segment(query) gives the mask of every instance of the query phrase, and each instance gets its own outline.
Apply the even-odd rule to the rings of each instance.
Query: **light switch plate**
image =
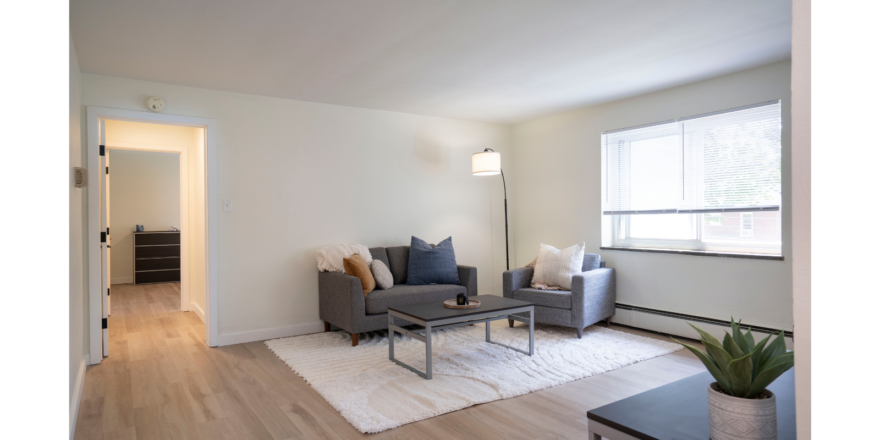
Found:
[[[223,211],[226,212],[232,212],[233,210],[232,201],[229,199],[223,199]]]

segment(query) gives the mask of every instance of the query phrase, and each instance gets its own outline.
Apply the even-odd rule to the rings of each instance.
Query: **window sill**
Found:
[[[750,253],[730,252],[704,251],[669,249],[647,248],[611,247],[599,247],[603,250],[610,250],[653,253],[664,253],[684,255],[699,256],[730,258],[754,259],[783,261],[785,257],[781,255],[759,254]]]

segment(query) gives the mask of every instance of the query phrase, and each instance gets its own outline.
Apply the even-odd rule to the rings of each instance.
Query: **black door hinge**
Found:
[[[108,236],[110,235],[110,231],[108,226],[106,229],[106,232]]]
[[[105,156],[105,146],[103,145],[99,145],[99,155],[101,156]]]
[[[105,232],[101,232],[101,243],[106,243],[106,234]]]
[[[110,296],[110,289],[108,286],[107,291],[107,296]]]
[[[102,318],[102,329],[107,329],[108,327],[107,318]]]
[[[106,170],[105,170],[107,175],[109,175],[109,166],[104,168],[106,168]]]

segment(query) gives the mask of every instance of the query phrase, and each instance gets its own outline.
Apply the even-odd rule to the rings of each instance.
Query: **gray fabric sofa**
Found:
[[[387,307],[455,299],[458,293],[464,293],[470,296],[477,296],[477,271],[476,267],[458,265],[460,285],[406,285],[409,256],[409,246],[369,248],[372,258],[380,260],[390,269],[394,282],[393,288],[387,290],[377,289],[364,296],[359,278],[339,272],[319,272],[319,315],[325,324],[325,331],[330,331],[331,324],[352,334],[352,346],[358,346],[359,333],[387,329]],[[412,323],[396,320],[397,325],[407,325]]]
[[[534,270],[531,266],[505,271],[503,275],[503,296],[529,302],[535,305],[535,322],[576,328],[578,339],[582,337],[584,328],[605,319],[607,324],[615,313],[616,294],[615,275],[614,269],[607,268],[598,254],[585,254],[582,273],[572,278],[572,291],[537,290],[530,287]],[[509,319],[509,325],[513,327],[514,321]]]

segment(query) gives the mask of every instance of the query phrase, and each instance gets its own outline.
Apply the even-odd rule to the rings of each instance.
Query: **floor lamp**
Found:
[[[504,187],[504,202],[505,224],[505,245],[507,270],[509,270],[509,254],[508,231],[507,208],[506,183],[501,166],[501,154],[489,148],[485,148],[483,152],[474,153],[472,156],[472,174],[476,176],[488,176],[501,174]]]

